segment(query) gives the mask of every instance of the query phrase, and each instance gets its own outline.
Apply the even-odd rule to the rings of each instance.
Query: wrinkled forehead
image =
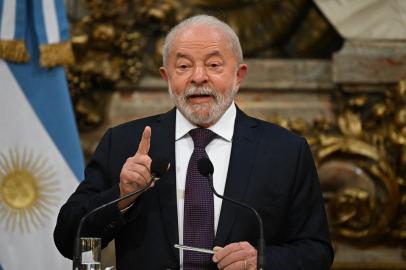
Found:
[[[174,38],[171,45],[171,49],[170,54],[174,52],[175,49],[179,46],[187,44],[207,44],[214,43],[221,44],[225,48],[231,50],[232,46],[230,41],[226,33],[221,29],[219,27],[207,25],[193,25],[179,29]]]
[[[175,37],[175,40],[181,38],[193,36],[200,37],[202,37],[210,34],[210,36],[216,37],[220,39],[226,39],[226,33],[222,29],[217,26],[211,25],[197,24],[199,25],[190,25],[179,29]]]

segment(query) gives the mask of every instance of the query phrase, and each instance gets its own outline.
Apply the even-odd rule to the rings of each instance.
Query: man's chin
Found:
[[[213,108],[211,104],[210,104],[204,103],[206,104],[190,105],[188,106],[188,110],[190,113],[191,114],[196,117],[203,118],[209,117],[212,113],[213,112]]]
[[[197,109],[192,109],[192,114],[193,114],[199,117],[204,117],[211,116],[209,115],[213,112],[212,111],[211,107],[207,106],[209,107],[201,107]]]
[[[184,112],[183,113],[186,118],[191,122],[195,124],[203,127],[207,127],[215,123],[221,116],[224,112],[224,110],[221,114],[219,111],[220,109],[218,105],[209,103],[204,103],[206,104],[192,105],[188,104],[188,106],[183,107],[183,111],[181,108],[180,110]]]
[[[186,116],[186,118],[193,123],[200,126],[207,126],[213,123],[213,119],[214,121],[212,113],[208,110],[200,110],[198,111],[189,112]]]

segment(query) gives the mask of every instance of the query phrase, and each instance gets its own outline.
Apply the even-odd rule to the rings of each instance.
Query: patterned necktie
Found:
[[[184,224],[183,241],[184,245],[203,248],[212,249],[214,240],[214,203],[213,194],[209,186],[208,179],[199,173],[197,167],[197,162],[204,157],[208,158],[205,148],[217,135],[209,129],[197,128],[189,132],[194,142],[194,150],[191,156],[187,170],[186,181],[184,205]],[[211,259],[212,255],[193,251],[184,251],[183,269],[187,270],[192,269],[210,269],[214,265]]]

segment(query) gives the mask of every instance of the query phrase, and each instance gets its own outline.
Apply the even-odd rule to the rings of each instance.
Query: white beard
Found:
[[[177,95],[173,93],[172,89],[170,83],[168,87],[170,96],[176,106],[186,119],[188,119],[190,122],[199,126],[203,126],[212,125],[216,123],[226,111],[233,101],[235,96],[238,92],[237,81],[235,78],[230,90],[224,95],[219,94],[219,92],[214,89],[207,86],[198,87],[194,86],[189,87],[182,95]],[[188,97],[193,95],[208,95],[213,96],[214,102],[209,104],[208,103],[200,104],[188,104]]]

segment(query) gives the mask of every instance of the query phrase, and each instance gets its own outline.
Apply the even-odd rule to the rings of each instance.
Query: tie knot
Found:
[[[194,143],[194,147],[205,148],[216,136],[216,134],[212,131],[208,129],[201,128],[197,128],[189,131],[189,135],[190,134],[192,138]]]

